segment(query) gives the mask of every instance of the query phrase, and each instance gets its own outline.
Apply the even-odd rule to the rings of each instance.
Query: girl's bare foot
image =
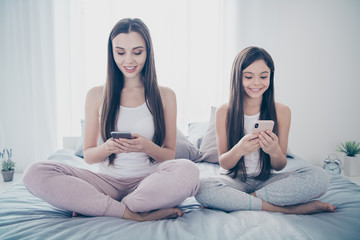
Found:
[[[136,221],[153,221],[163,219],[171,219],[179,217],[183,215],[184,214],[180,209],[176,208],[171,208],[156,210],[150,212],[140,213],[135,213],[131,211],[127,208],[125,208],[125,211],[123,217],[124,219],[128,219]]]
[[[330,204],[315,200],[308,203],[296,205],[288,207],[288,208],[290,211],[290,213],[297,214],[312,214],[322,212],[334,212],[336,207],[334,205]]]
[[[288,214],[312,214],[322,212],[334,212],[336,207],[333,205],[319,201],[315,200],[307,203],[290,206],[281,207],[270,204],[264,201],[263,202],[263,208],[262,210],[274,212],[280,212]]]

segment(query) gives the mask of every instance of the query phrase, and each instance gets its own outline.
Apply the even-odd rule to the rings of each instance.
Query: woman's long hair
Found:
[[[119,112],[121,94],[124,84],[124,77],[122,73],[119,69],[114,60],[112,40],[121,33],[125,33],[136,32],[141,35],[145,42],[147,55],[145,64],[141,73],[141,77],[144,87],[144,92],[146,104],[154,119],[155,131],[152,141],[161,147],[165,137],[165,126],[163,106],[157,81],[152,43],[149,31],[146,25],[139,19],[133,19],[127,18],[121,20],[113,27],[108,40],[108,52],[107,75],[100,122],[101,136],[104,142],[111,137],[110,132],[116,130],[117,130],[117,119]],[[116,154],[111,154],[109,157],[109,165],[113,164]],[[150,161],[154,161],[151,157]]]
[[[244,125],[244,91],[242,82],[243,76],[243,70],[245,69],[255,61],[262,59],[270,69],[270,85],[263,95],[259,120],[273,120],[275,123],[273,132],[277,135],[278,131],[277,117],[274,98],[274,70],[275,70],[273,61],[271,57],[264,49],[256,47],[248,47],[241,51],[235,58],[232,68],[230,88],[230,94],[229,105],[227,113],[227,127],[226,129],[228,141],[228,148],[229,150],[241,140],[245,134]],[[256,179],[261,180],[265,180],[269,177],[271,165],[270,164],[270,156],[260,149],[260,172]],[[230,169],[228,174],[235,178],[240,174],[241,180],[246,182],[247,174],[243,155],[239,160],[237,164],[231,169]]]

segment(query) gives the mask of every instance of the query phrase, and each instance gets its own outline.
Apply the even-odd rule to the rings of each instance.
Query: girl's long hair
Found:
[[[270,85],[263,95],[259,120],[273,120],[275,123],[273,132],[277,135],[278,131],[277,117],[274,98],[274,70],[275,70],[273,61],[271,57],[264,49],[256,47],[248,47],[241,51],[235,58],[232,68],[230,88],[230,95],[228,111],[227,110],[226,130],[228,141],[228,150],[235,146],[245,134],[244,125],[244,91],[242,82],[243,76],[242,72],[245,69],[255,61],[260,59],[264,60],[267,65],[270,69]],[[270,162],[270,156],[260,149],[260,172],[256,179],[261,180],[266,180],[269,176],[271,167]],[[239,160],[237,164],[231,169],[230,169],[228,174],[235,178],[240,174],[241,181],[246,181],[247,177],[246,168],[243,155]]]
[[[139,19],[133,19],[127,18],[119,21],[113,28],[110,34],[108,41],[107,77],[106,82],[100,122],[101,136],[104,142],[111,137],[110,132],[117,130],[117,119],[119,112],[121,94],[124,84],[124,76],[117,66],[114,60],[112,40],[121,33],[125,33],[136,32],[141,35],[145,42],[147,56],[146,61],[141,73],[141,77],[144,87],[144,92],[146,104],[154,119],[155,131],[152,141],[162,147],[165,136],[165,126],[163,106],[157,81],[152,43],[149,31],[146,25]],[[116,154],[111,154],[109,157],[109,165],[113,164]],[[150,162],[154,162],[154,160],[150,158]]]

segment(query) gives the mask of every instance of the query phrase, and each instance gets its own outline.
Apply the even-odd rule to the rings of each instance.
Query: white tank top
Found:
[[[260,166],[259,162],[260,156],[260,150],[256,151],[244,156],[244,160],[247,174],[248,177],[257,176],[260,172]],[[245,135],[249,133],[251,133],[252,125],[254,121],[259,120],[260,113],[257,114],[252,116],[244,115],[244,125]],[[222,168],[220,168],[220,174],[224,174],[228,173],[228,171]]]
[[[157,164],[154,164],[149,161],[149,156],[142,152],[133,152],[129,153],[123,153],[117,154],[114,160],[114,165],[109,165],[109,158],[99,164],[99,172],[106,174],[115,178],[124,178],[141,177],[149,175],[156,168]],[[118,118],[117,127],[118,131],[129,131],[133,134],[138,134],[151,141],[153,137],[155,132],[154,123],[153,117],[148,108],[145,102],[140,106],[131,108],[120,106],[120,110]]]

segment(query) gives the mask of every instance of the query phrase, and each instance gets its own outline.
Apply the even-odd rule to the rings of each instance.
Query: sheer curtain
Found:
[[[22,171],[30,162],[38,160],[44,160],[58,147],[56,142],[57,136],[56,99],[54,63],[54,40],[52,16],[53,5],[51,1],[37,1],[1,0],[0,5],[0,27],[1,31],[0,44],[0,82],[0,149],[13,148],[13,158],[16,162],[16,171]]]
[[[58,42],[64,50],[58,50],[57,72],[61,74],[61,78],[57,73],[58,97],[58,113],[60,121],[58,123],[58,136],[71,135],[80,135],[80,119],[84,118],[84,107],[86,94],[89,89],[95,86],[104,84],[106,75],[107,42],[110,31],[118,20],[128,17],[142,19],[148,27],[152,37],[155,54],[155,60],[159,84],[171,88],[176,92],[178,105],[178,126],[186,133],[188,123],[194,121],[208,121],[211,105],[217,105],[227,99],[228,85],[228,77],[224,81],[223,70],[224,51],[223,53],[224,13],[223,0],[199,0],[195,1],[187,0],[182,1],[174,0],[158,0],[150,1],[144,0],[124,1],[109,0],[99,1],[80,1],[56,2],[62,6],[56,7],[58,16],[55,12],[55,23],[61,31],[59,38],[64,40]]]
[[[160,84],[171,88],[177,93],[178,109],[178,125],[186,135],[187,123],[194,121],[207,121],[210,114],[210,107],[224,101],[227,97],[228,79],[224,80],[223,62],[224,4],[222,0],[199,0],[195,1],[159,0],[150,1],[144,0],[125,1],[121,0],[29,0],[25,1],[15,0],[2,0],[0,4],[1,31],[0,46],[0,82],[0,149],[12,147],[17,165],[17,171],[21,171],[33,161],[43,160],[62,146],[62,136],[80,135],[80,121],[84,116],[84,108],[86,93],[91,88],[105,83],[106,71],[107,39],[112,28],[118,20],[128,17],[142,19],[150,29],[153,41],[158,79]]]

